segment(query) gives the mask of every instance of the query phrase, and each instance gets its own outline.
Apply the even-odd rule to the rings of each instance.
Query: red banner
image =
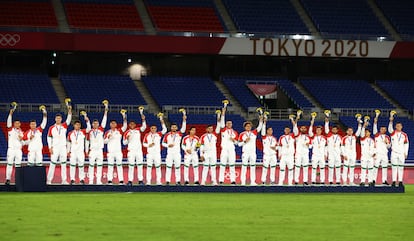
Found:
[[[406,167],[404,174],[404,183],[409,184],[414,184],[414,167]],[[55,168],[55,175],[53,183],[61,183],[60,165]],[[361,170],[359,167],[356,167],[354,176],[355,180],[355,183],[359,183]],[[262,170],[261,166],[257,166],[256,171],[257,183],[261,183],[261,176]],[[5,181],[5,172],[6,166],[1,164],[0,169],[0,181],[3,180]],[[240,166],[236,166],[236,177],[237,183],[240,183],[240,174],[241,170]],[[230,184],[230,175],[228,167],[225,173],[225,183]],[[103,183],[106,183],[107,179],[107,169],[106,165],[103,169]],[[128,166],[124,166],[124,180],[127,181],[128,179]],[[381,183],[382,168],[378,169],[378,178],[377,183]],[[162,168],[162,182],[165,183],[165,165]],[[190,166],[190,177],[191,183],[194,179],[193,170]],[[388,183],[391,179],[391,168],[388,168]],[[152,179],[155,183],[155,170],[153,167],[152,174]],[[279,173],[279,168],[277,168],[276,173],[276,182],[278,181]],[[200,181],[201,181],[202,166],[199,167]],[[134,178],[134,183],[137,183],[136,169],[135,171]],[[114,177],[114,183],[117,183],[117,175],[115,172]],[[175,183],[174,172],[173,170],[172,183]],[[216,169],[217,175],[217,179],[219,174],[219,166]],[[325,174],[326,174],[325,180],[327,180],[328,171],[326,170]],[[146,169],[144,166],[144,179],[146,174]],[[181,169],[181,175],[183,175],[183,166]],[[13,172],[12,182],[14,182],[14,174]],[[67,171],[69,177],[69,168],[68,166]],[[311,168],[309,168],[309,175],[311,172]],[[87,168],[85,168],[86,172],[85,173],[87,176]],[[287,176],[284,182],[287,183]],[[269,176],[266,181],[269,182]],[[250,176],[248,168],[248,176]],[[208,179],[208,183],[210,183],[210,179]],[[183,183],[183,177],[181,181]],[[299,178],[302,180],[302,177]],[[116,168],[113,169],[116,170]]]
[[[276,84],[247,84],[247,86],[251,89],[253,93],[259,96],[264,96],[273,93],[277,90],[277,88]]]

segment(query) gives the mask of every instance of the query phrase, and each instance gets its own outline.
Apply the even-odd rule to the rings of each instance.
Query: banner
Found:
[[[0,32],[0,49],[13,50],[38,50],[61,51],[81,51],[114,52],[156,53],[177,54],[208,54],[212,55],[283,56],[321,57],[334,58],[389,58],[396,59],[407,58],[414,58],[414,42],[379,41],[355,40],[311,39],[307,36],[297,36],[304,39],[265,38],[203,37],[163,36],[100,34],[62,33],[32,32]]]
[[[414,184],[414,167],[406,167],[404,174],[404,184]],[[61,174],[60,165],[56,166],[53,183],[57,184],[61,183]],[[262,166],[256,166],[256,182],[261,183]],[[356,167],[354,176],[356,184],[360,183],[360,177],[361,169],[358,167]],[[0,181],[5,181],[5,172],[6,166],[1,164],[0,169]],[[241,166],[236,166],[236,180],[239,185],[240,182]],[[226,168],[225,177],[225,183],[230,185],[230,175],[229,170],[230,169]],[[128,180],[128,167],[129,166],[125,165],[123,174],[125,184]],[[103,183],[107,183],[107,166],[103,166]],[[382,170],[381,167],[378,171],[378,175],[377,184],[381,183]],[[193,168],[191,167],[189,172],[190,174],[190,183],[194,181]],[[162,183],[165,183],[165,167],[163,164],[162,169]],[[391,183],[391,168],[388,168],[388,182]],[[152,180],[155,184],[155,168],[153,168],[152,173]],[[134,178],[134,183],[138,183],[137,176],[137,172],[135,169]],[[279,167],[277,167],[276,174],[276,182],[278,182],[279,174]],[[199,179],[201,182],[201,175],[203,166],[199,166],[199,172],[200,176]],[[118,183],[117,172],[114,175],[114,183]],[[172,183],[175,183],[174,171],[172,173]],[[144,180],[146,175],[146,167],[143,168]],[[219,167],[216,168],[217,178],[219,177]],[[325,172],[326,176],[325,179],[327,183],[328,169]],[[69,183],[69,165],[67,168],[68,180]],[[84,169],[86,170],[85,174],[88,175],[88,166]],[[183,166],[181,166],[181,176],[183,176]],[[181,177],[181,183],[184,184],[184,179]],[[11,181],[14,183],[14,171],[13,173],[13,177]],[[311,172],[312,167],[309,167],[309,175]],[[268,173],[267,178],[267,182],[270,182]],[[287,183],[287,174],[285,178],[285,183]],[[248,176],[250,176],[249,171],[250,170],[248,167]],[[210,183],[210,179],[208,179],[208,184]],[[300,176],[300,180],[302,180],[302,176]],[[96,174],[96,168],[95,170],[95,176]]]
[[[255,94],[259,96],[265,96],[274,93],[277,89],[277,85],[275,84],[247,84],[247,85],[251,91]]]

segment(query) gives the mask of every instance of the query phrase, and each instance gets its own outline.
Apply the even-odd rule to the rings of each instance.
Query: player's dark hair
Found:
[[[347,131],[349,129],[354,130],[353,127],[347,127]]]
[[[110,123],[114,122],[117,123],[117,121],[113,119],[109,121],[111,122]]]
[[[32,122],[36,123],[36,120],[32,119],[28,122],[30,123],[34,123]]]
[[[274,129],[271,127],[267,127],[266,130],[267,131],[270,129]]]
[[[289,128],[290,130],[290,127],[289,126],[285,126],[284,129]]]
[[[80,124],[82,123],[78,120],[74,121],[74,124]]]
[[[213,127],[213,125],[212,124],[208,124],[206,128]]]
[[[12,122],[22,122],[18,119],[16,119]]]
[[[320,126],[316,126],[316,129],[322,129],[323,127],[319,125]]]
[[[227,122],[225,123],[229,122],[233,122],[232,123],[234,122],[230,119],[229,119],[225,121]]]
[[[400,124],[402,125],[402,122],[396,122],[395,125]]]
[[[134,123],[135,124],[137,123],[133,120],[132,120],[128,122],[130,123],[128,124]]]
[[[249,124],[252,125],[252,122],[248,121],[244,123],[243,126],[243,127],[247,127],[245,126]]]
[[[150,128],[153,127],[157,127],[157,125],[156,124],[152,124],[151,123]]]
[[[58,113],[54,116],[57,117],[62,117],[62,114]]]
[[[175,126],[173,125],[178,126],[177,123],[171,123],[170,127],[171,126]]]
[[[334,128],[338,129],[340,128],[336,125],[334,125],[333,127],[332,125],[332,130]]]
[[[99,124],[99,120],[97,119],[93,119],[92,123],[93,122],[98,122]]]
[[[191,126],[189,129],[190,132],[192,129],[196,129],[196,127],[195,126]]]

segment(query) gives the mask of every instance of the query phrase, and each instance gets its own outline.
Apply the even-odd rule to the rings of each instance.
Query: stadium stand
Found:
[[[150,76],[144,76],[142,79],[151,94],[159,106],[171,105],[188,106],[214,106],[221,105],[221,101],[226,97],[219,91],[210,78],[204,77],[172,77]]]
[[[2,73],[0,76],[0,86],[7,86],[7,88],[0,88],[0,103],[8,103],[11,101],[15,101],[21,103],[37,103],[46,104],[59,103],[59,101],[51,83],[47,75],[39,74],[26,74]]]
[[[289,0],[275,0],[271,1],[263,0],[224,0],[223,2],[225,5],[238,30],[242,32],[255,33],[261,32],[266,33],[293,34],[307,34],[309,31],[292,5]]]
[[[145,105],[146,103],[130,77],[119,75],[61,75],[61,80],[67,93],[75,104],[101,104],[103,99],[109,99],[110,104],[127,105]]]
[[[224,32],[225,30],[218,13],[212,0],[188,0],[184,1],[176,0],[146,0],[147,9],[153,21],[154,25],[158,31],[181,31],[204,32]]]
[[[278,79],[278,85],[293,102],[300,108],[311,108],[315,106],[302,94],[290,80],[284,79]]]
[[[46,0],[6,0],[4,1],[0,1],[0,27],[24,27],[47,28],[57,28],[57,22],[54,11],[53,7],[50,1]]]
[[[346,1],[336,0],[301,0],[302,4],[307,11],[315,25],[321,33],[321,34],[326,36],[342,34],[356,36],[372,35],[389,36],[389,34],[374,13],[365,0],[350,0]]]
[[[71,28],[82,29],[99,29],[120,30],[143,31],[144,29],[141,19],[134,4],[133,0],[63,0],[69,25]]]
[[[368,82],[361,80],[350,80],[328,79],[301,79],[300,81],[307,90],[326,108],[394,108],[394,106],[386,100],[371,87]]]
[[[377,5],[379,6],[384,14],[400,34],[402,34],[402,38],[407,37],[406,35],[414,35],[414,23],[412,19],[412,14],[414,11],[414,2],[410,0],[399,0],[398,2],[390,0],[376,0]]]
[[[414,83],[413,81],[405,80],[377,80],[376,83],[379,86],[386,92],[395,100],[405,108],[409,110],[414,110],[414,98],[413,100],[412,95],[414,92]]]

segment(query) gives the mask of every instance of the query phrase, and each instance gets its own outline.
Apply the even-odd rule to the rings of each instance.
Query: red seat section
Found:
[[[36,2],[14,1],[0,1],[0,26],[7,27],[36,27],[55,28],[58,26],[53,7],[50,2]]]
[[[65,7],[68,23],[71,28],[90,29],[109,29],[134,30],[143,31],[144,29],[142,22],[135,6],[128,4],[106,4],[84,3],[65,3]]]
[[[156,27],[158,31],[174,31],[209,32],[224,32],[222,24],[214,8],[210,7],[189,7],[185,6],[181,7],[169,6],[148,6],[148,11],[152,18],[153,22]]]

